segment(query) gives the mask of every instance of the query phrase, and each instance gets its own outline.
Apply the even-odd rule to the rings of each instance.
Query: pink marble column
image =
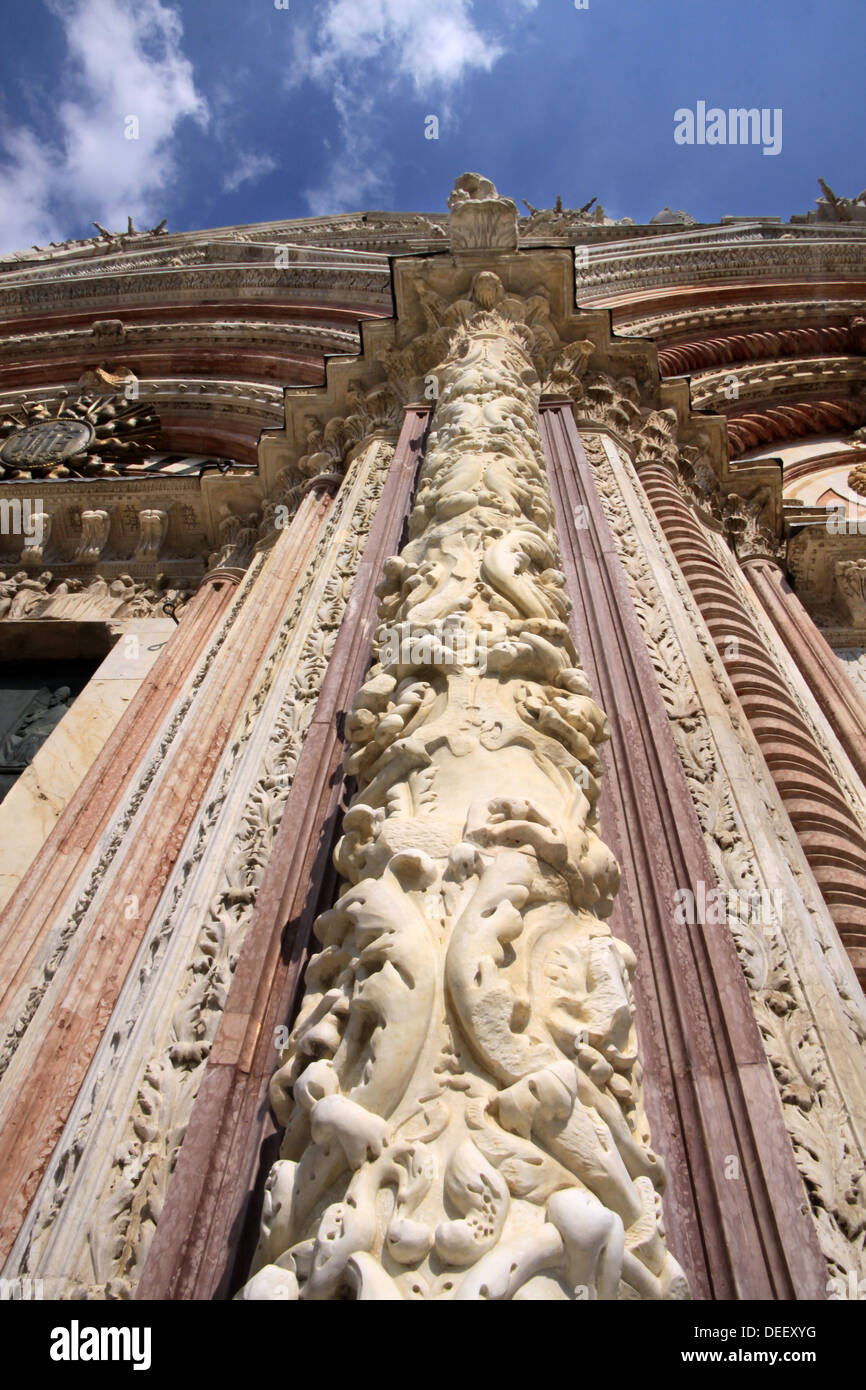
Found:
[[[574,603],[574,640],[595,696],[610,719],[611,739],[605,750],[600,813],[606,840],[622,865],[622,881],[609,926],[633,948],[639,962],[635,992],[646,1108],[655,1147],[665,1158],[669,1179],[664,1201],[669,1242],[687,1271],[695,1297],[718,1299],[796,1299],[825,1297],[826,1273],[733,939],[727,926],[678,925],[674,909],[677,890],[715,887],[716,881],[650,657],[570,404],[542,408],[542,426],[568,589]],[[724,1168],[727,1155],[739,1157],[741,1180],[729,1182]]]
[[[780,564],[770,557],[756,556],[742,561],[742,567],[776,628],[861,779],[866,785],[866,703],[847,676],[840,662],[797,597]]]

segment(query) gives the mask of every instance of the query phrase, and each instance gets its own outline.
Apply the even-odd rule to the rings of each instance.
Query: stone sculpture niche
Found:
[[[336,905],[315,923],[321,949],[308,968],[304,1001],[271,1089],[273,1110],[286,1131],[280,1158],[269,1174],[259,1250],[241,1299],[679,1300],[690,1296],[683,1272],[666,1247],[661,1208],[664,1167],[652,1150],[642,1104],[631,986],[635,957],[605,926],[619,882],[618,865],[598,835],[599,748],[608,731],[574,651],[537,420],[539,381],[530,356],[532,328],[491,304],[486,275],[436,374],[440,392],[405,551],[388,562],[380,591],[379,663],[373,666],[348,719],[348,769],[359,785],[334,856],[344,885]],[[486,669],[436,652],[449,623],[471,633],[465,652],[485,651]]]

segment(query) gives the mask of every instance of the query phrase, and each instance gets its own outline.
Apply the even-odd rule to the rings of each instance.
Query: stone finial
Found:
[[[476,173],[464,173],[457,180],[449,198],[451,246],[454,251],[505,251],[516,250],[518,246],[518,210],[514,200],[500,196],[491,181]]]
[[[666,205],[662,210],[650,219],[649,225],[664,225],[693,226],[697,225],[696,220],[692,215],[683,210],[673,210]]]

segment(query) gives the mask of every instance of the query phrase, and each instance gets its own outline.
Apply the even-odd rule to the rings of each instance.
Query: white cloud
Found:
[[[440,85],[453,85],[472,69],[490,70],[504,50],[496,41],[484,36],[472,21],[472,0],[342,0],[332,0],[311,58],[311,74],[321,80],[329,78],[335,69],[350,63],[370,61],[388,65],[395,74],[410,75],[420,95]]]
[[[240,155],[237,159],[234,167],[224,176],[222,185],[224,192],[233,193],[245,183],[254,182],[272,172],[278,167],[278,160],[271,155],[246,153]]]
[[[370,206],[384,195],[387,189],[388,153],[376,138],[374,116],[375,98],[373,94],[358,91],[336,76],[331,83],[332,97],[339,117],[340,149],[317,186],[304,191],[310,212],[314,217]]]
[[[318,18],[315,29],[299,25],[293,35],[295,64],[289,82],[294,85],[308,76],[331,92],[339,119],[341,147],[318,185],[305,193],[313,215],[367,206],[387,188],[389,157],[377,133],[375,115],[378,98],[409,78],[418,97],[438,98],[441,107],[432,114],[447,115],[447,96],[471,73],[490,71],[507,50],[506,38],[481,29],[473,17],[473,0],[349,0],[330,0],[324,19]],[[498,30],[511,30],[526,11],[535,10],[539,0],[503,0],[497,19]]]
[[[206,126],[208,107],[196,88],[192,65],[181,52],[182,28],[176,11],[159,0],[72,0],[72,4],[49,0],[49,7],[62,25],[69,52],[63,74],[64,89],[70,93],[57,107],[54,138],[21,126],[5,136],[0,157],[0,249],[14,250],[65,238],[72,227],[95,219],[111,229],[125,229],[128,213],[140,225],[158,222],[164,215],[163,193],[175,175],[177,130],[186,117]],[[127,138],[130,117],[136,117],[138,139]]]

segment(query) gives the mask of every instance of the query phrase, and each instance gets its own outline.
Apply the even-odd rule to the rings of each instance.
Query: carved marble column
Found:
[[[793,657],[861,779],[866,784],[866,703],[842,670],[839,660],[796,595],[779,563],[767,556],[752,556],[741,561],[744,570],[785,644]]]
[[[322,949],[310,964],[301,1012],[271,1087],[272,1105],[287,1134],[267,1184],[260,1249],[244,1297],[256,1299],[658,1299],[688,1297],[686,1278],[665,1244],[661,1215],[662,1163],[652,1151],[642,1101],[632,1002],[633,952],[606,927],[620,874],[598,833],[599,749],[608,731],[574,651],[537,420],[539,385],[526,348],[532,329],[483,308],[491,275],[476,277],[476,307],[436,371],[440,394],[405,551],[388,563],[381,591],[379,655],[346,723],[352,750],[346,768],[359,782],[335,855],[344,891],[314,927]]]
[[[862,983],[866,980],[866,834],[837,784],[765,646],[753,620],[678,487],[674,463],[654,445],[651,427],[640,440],[636,464],[641,481],[701,611],[767,762],[840,935]]]

